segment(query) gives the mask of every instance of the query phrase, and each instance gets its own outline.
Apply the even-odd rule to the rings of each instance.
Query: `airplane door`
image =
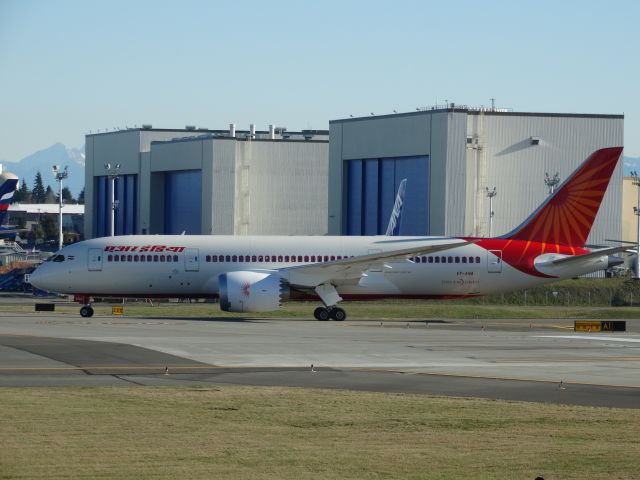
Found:
[[[103,253],[102,249],[98,248],[89,248],[88,251],[88,271],[102,271],[102,259]]]
[[[196,248],[186,248],[185,251],[185,271],[199,271],[199,250]]]
[[[488,273],[502,273],[502,250],[488,250]]]

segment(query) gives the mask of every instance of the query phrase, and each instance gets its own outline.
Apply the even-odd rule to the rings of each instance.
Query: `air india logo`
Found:
[[[249,297],[250,293],[249,291],[250,285],[250,283],[245,281],[245,282],[242,283],[241,287],[243,296],[248,297]]]

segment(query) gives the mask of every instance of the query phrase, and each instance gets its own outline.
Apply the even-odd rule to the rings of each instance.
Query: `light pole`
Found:
[[[111,237],[115,235],[115,213],[118,207],[118,202],[115,198],[115,181],[119,176],[120,164],[116,164],[112,166],[110,163],[104,164],[105,171],[106,169],[111,182],[111,212],[110,233]]]
[[[546,173],[545,171],[545,180],[544,180],[546,185],[549,189],[549,195],[553,194],[555,190],[555,189],[560,182],[559,175],[557,171],[552,178],[547,171]]]
[[[635,266],[635,278],[636,280],[640,279],[640,177],[636,171],[631,171],[632,182],[634,186],[638,187],[638,194],[637,205],[633,207],[633,211],[637,218],[637,231],[638,235],[637,240],[637,248]]]
[[[493,201],[493,199],[497,194],[496,187],[494,186],[490,191],[489,187],[485,187],[486,189],[486,194],[489,199],[489,238],[492,238],[492,234],[493,230],[492,226],[493,222],[494,213],[492,205]]]
[[[59,237],[58,246],[61,250],[63,246],[63,237],[62,214],[63,203],[62,192],[62,181],[68,177],[68,168],[66,165],[62,171],[58,165],[53,165],[52,169],[55,179],[59,185]]]

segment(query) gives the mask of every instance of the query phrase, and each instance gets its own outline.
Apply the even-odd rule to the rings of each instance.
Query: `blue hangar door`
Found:
[[[202,174],[200,170],[185,170],[165,172],[164,233],[167,234],[201,234],[202,190]]]
[[[412,156],[374,159],[350,160],[346,162],[346,191],[343,197],[343,210],[345,214],[347,235],[379,235],[385,233],[400,182],[406,177],[407,183],[399,235],[429,235],[429,197],[428,193],[429,177],[429,156]]]

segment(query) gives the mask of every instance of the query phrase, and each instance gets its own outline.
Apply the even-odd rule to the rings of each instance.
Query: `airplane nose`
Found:
[[[35,287],[41,290],[48,290],[48,283],[45,279],[49,276],[45,273],[46,267],[45,265],[40,265],[35,271],[30,274],[29,279],[30,284]]]

